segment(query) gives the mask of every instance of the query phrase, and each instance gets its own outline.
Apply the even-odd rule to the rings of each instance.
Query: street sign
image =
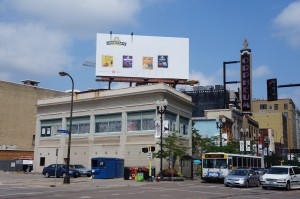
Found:
[[[58,133],[63,133],[68,134],[70,132],[67,130],[58,129],[57,132]]]
[[[147,155],[148,159],[151,160],[152,158],[152,153],[150,151]]]

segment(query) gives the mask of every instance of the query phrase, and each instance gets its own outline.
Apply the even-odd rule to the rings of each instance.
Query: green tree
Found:
[[[166,159],[169,163],[169,167],[175,168],[174,167],[175,163],[177,159],[183,156],[188,152],[186,151],[190,148],[187,146],[186,147],[187,140],[181,136],[173,132],[174,133],[169,134],[169,136],[165,138],[163,138],[163,151],[162,158]],[[155,157],[160,158],[161,156],[161,151],[160,149],[157,153],[153,153]],[[157,144],[158,144],[161,146],[161,144],[159,140]],[[170,161],[170,157],[172,157],[173,161],[171,161]],[[172,166],[171,163],[171,162],[172,162]]]

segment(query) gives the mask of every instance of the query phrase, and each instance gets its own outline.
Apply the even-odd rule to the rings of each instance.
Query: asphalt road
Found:
[[[289,191],[281,190],[263,190],[261,187],[245,188],[225,187],[223,184],[203,183],[199,180],[189,180],[174,182],[138,182],[130,180],[116,179],[90,179],[86,177],[71,179],[71,183],[67,185],[63,184],[63,179],[45,178],[41,175],[6,173],[0,173],[0,199],[22,199],[26,198],[35,199],[41,198],[46,199],[60,198],[69,199],[105,198],[110,199],[131,199],[135,198],[142,199],[151,199],[155,198],[172,199],[176,198],[185,199],[216,199],[220,198],[224,199],[228,198],[233,199],[295,199],[300,197],[300,190],[293,190]]]

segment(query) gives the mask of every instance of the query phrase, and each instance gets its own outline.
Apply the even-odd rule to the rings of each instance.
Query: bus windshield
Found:
[[[203,168],[223,168],[221,169],[227,168],[227,159],[203,159]]]

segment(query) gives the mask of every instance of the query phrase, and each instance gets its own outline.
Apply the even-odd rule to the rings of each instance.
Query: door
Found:
[[[295,184],[295,186],[298,188],[300,188],[300,167],[293,167],[294,172],[295,176],[294,178]]]

